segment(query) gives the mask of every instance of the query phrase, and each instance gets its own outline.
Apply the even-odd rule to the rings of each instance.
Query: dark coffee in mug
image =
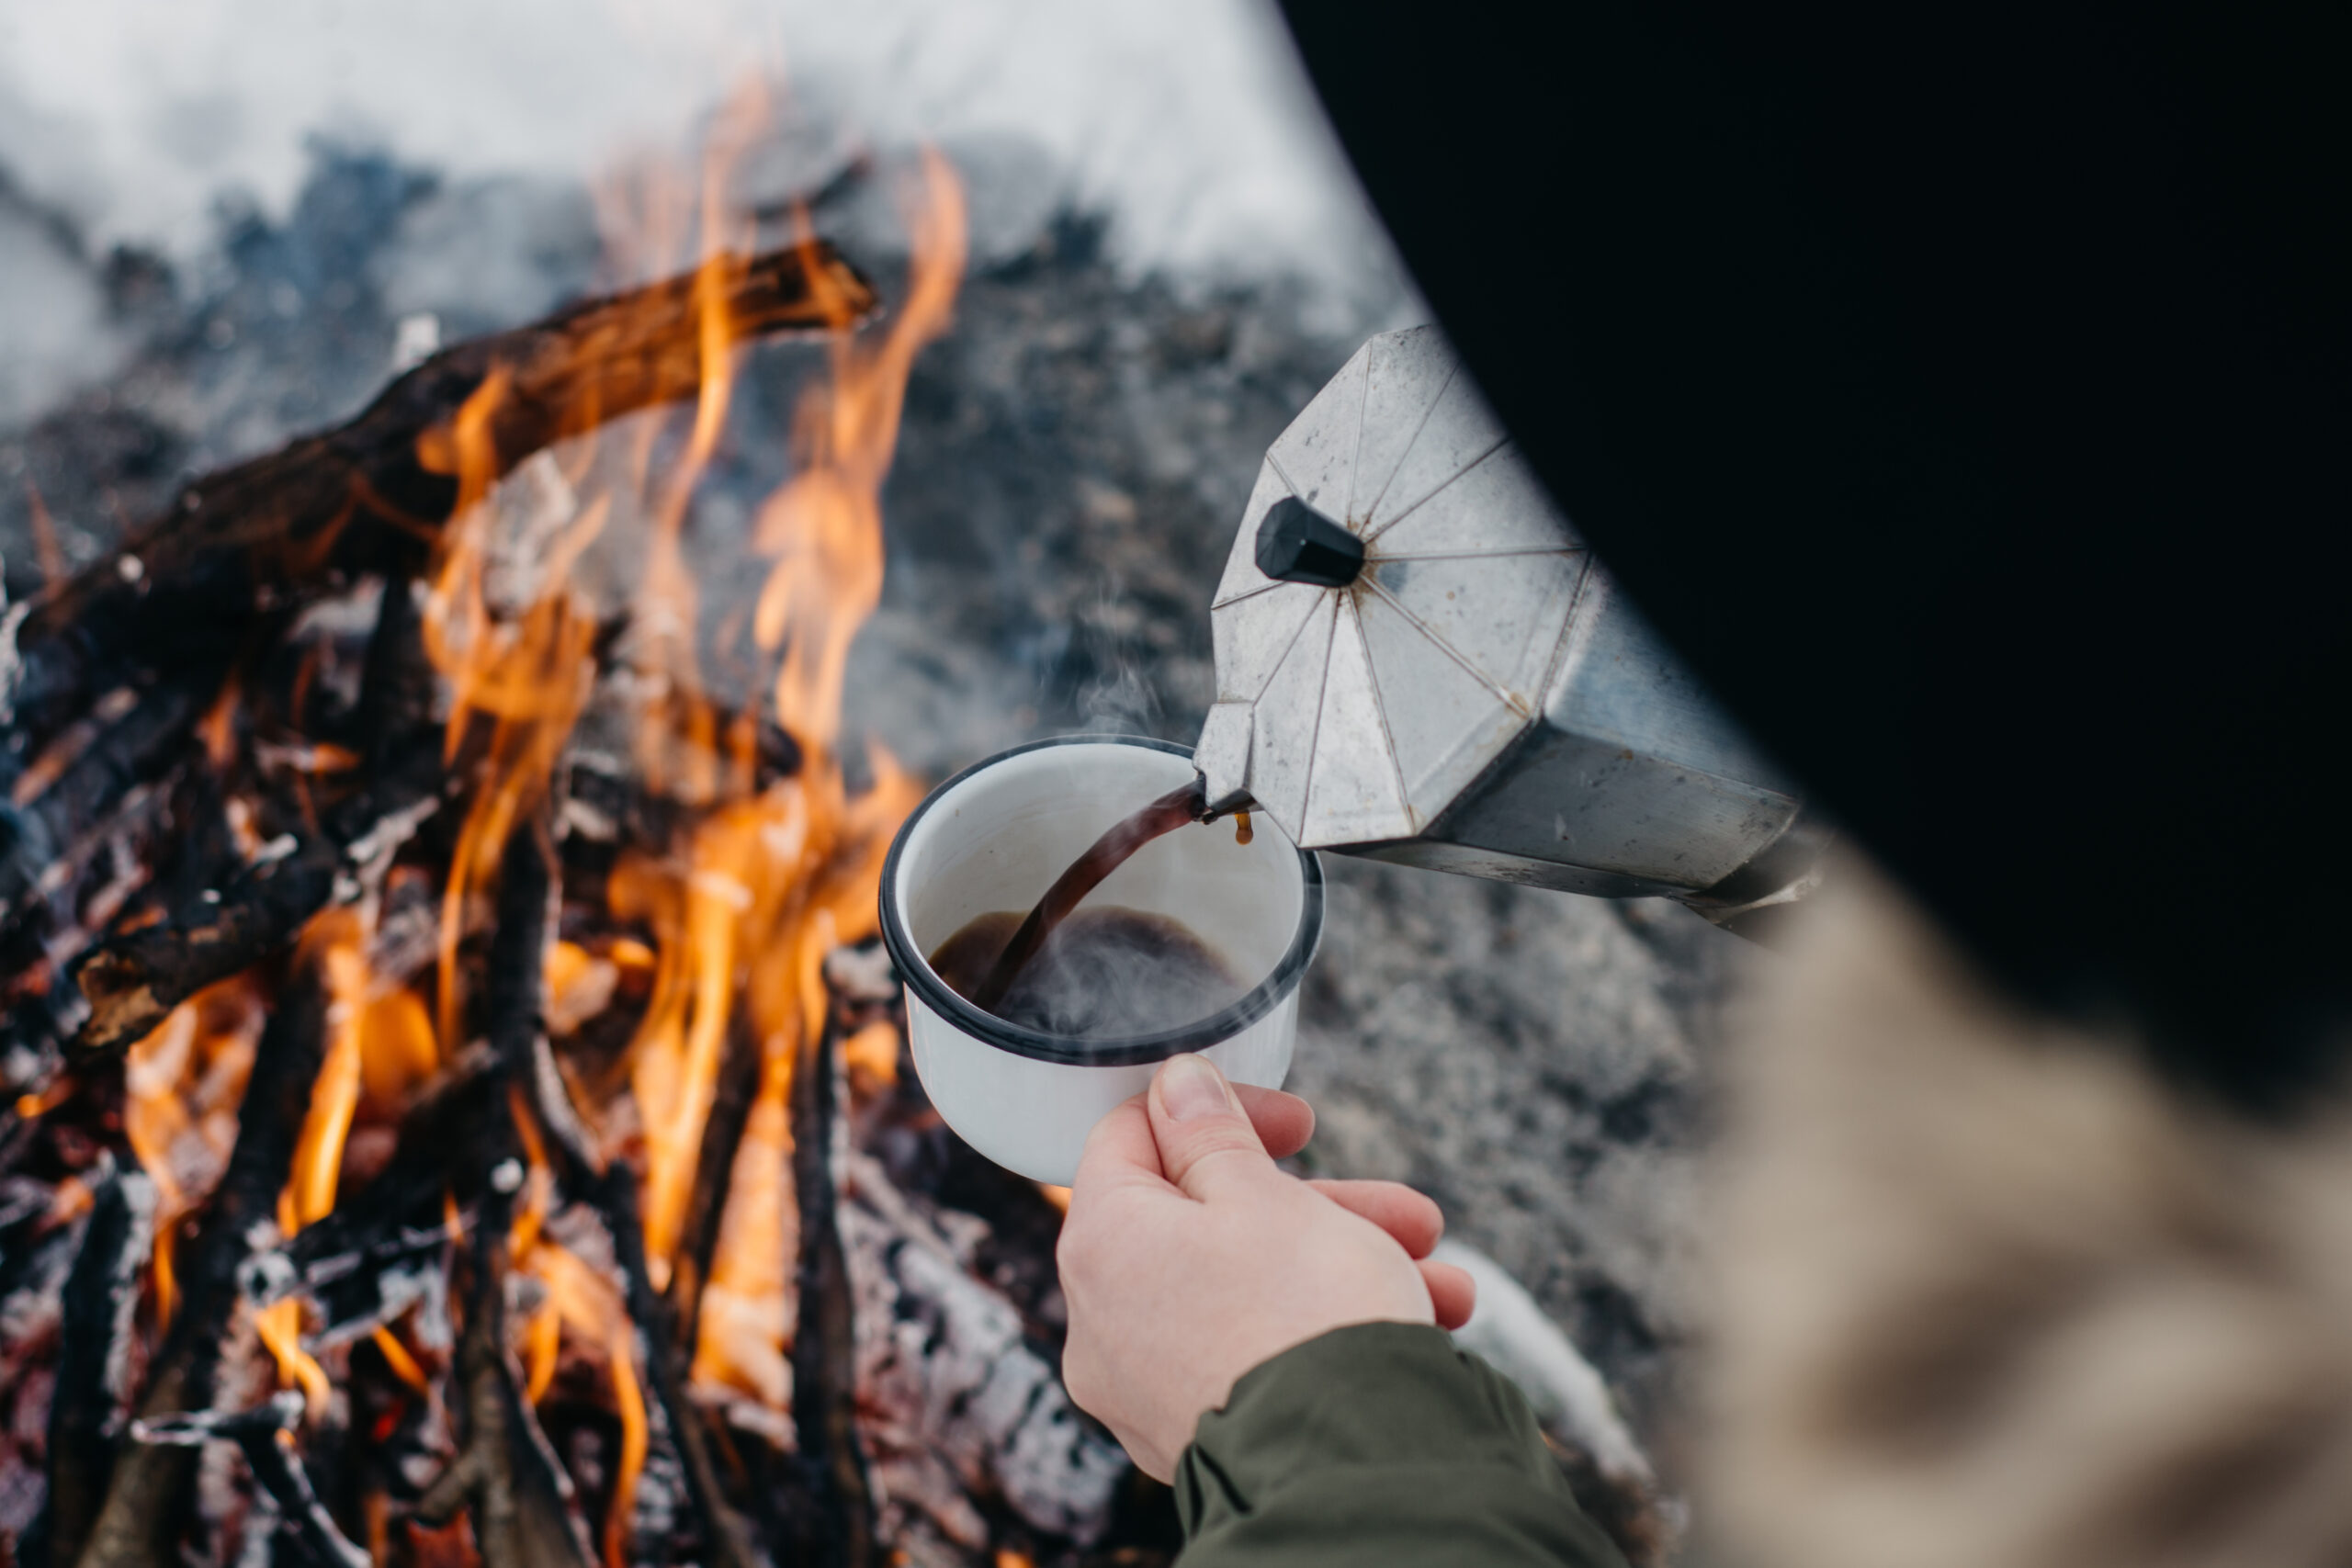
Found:
[[[1117,906],[1079,908],[1057,922],[989,1011],[1016,1025],[1068,1038],[1114,1039],[1157,1032],[1205,1018],[1235,1000],[1242,988],[1220,958],[1187,927],[1164,916]],[[931,966],[956,993],[970,1000],[1027,916],[1022,910],[986,913],[967,923],[930,955]]]

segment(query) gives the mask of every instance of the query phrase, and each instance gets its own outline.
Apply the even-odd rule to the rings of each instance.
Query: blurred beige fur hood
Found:
[[[1756,1026],[1736,1054],[1719,1190],[1712,1469],[1701,1511],[1708,1534],[1758,1568],[2304,1568],[2352,1562],[2352,1120],[2341,1103],[2313,1110],[2292,1127],[2259,1127],[2174,1092],[2120,1045],[2032,1020],[2003,1003],[1897,892],[1862,865],[1847,863],[1773,971]]]

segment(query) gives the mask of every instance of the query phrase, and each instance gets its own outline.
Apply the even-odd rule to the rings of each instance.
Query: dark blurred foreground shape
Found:
[[[1342,140],[1443,325],[1574,522],[1732,710],[1996,977],[2043,1007],[2145,1040],[2172,1071],[2248,1109],[2288,1109],[2334,1073],[2352,1005],[2352,834],[2344,833],[2343,725],[2352,710],[2352,209],[2343,174],[2352,141],[2352,8],[2327,6],[1737,5],[1410,6],[1390,0],[1284,0],[1291,26]]]

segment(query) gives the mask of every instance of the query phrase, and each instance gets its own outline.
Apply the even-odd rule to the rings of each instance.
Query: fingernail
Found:
[[[1159,1076],[1163,1107],[1170,1120],[1181,1121],[1227,1112],[1231,1109],[1223,1077],[1215,1066],[1200,1055],[1187,1054],[1170,1057]]]

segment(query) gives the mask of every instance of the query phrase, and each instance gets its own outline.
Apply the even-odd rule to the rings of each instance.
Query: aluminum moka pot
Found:
[[[1639,616],[1555,507],[1434,327],[1375,336],[1358,352],[1269,449],[1211,609],[1217,690],[1194,754],[1214,809],[1264,812],[1300,846],[1605,897],[1669,896],[1749,934],[1810,891],[1826,833],[1806,815],[1801,795],[1750,744]]]

